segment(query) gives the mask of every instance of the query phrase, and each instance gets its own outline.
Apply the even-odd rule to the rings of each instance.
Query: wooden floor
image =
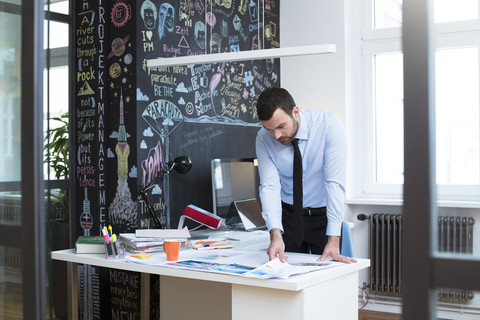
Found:
[[[0,282],[0,319],[11,320],[23,319],[22,298],[22,290],[21,285],[14,283],[4,282]]]
[[[366,310],[361,310],[360,312],[359,310],[359,315],[358,320],[401,320],[401,315],[388,313],[378,312]]]
[[[360,312],[359,310],[359,315],[358,320],[401,320],[401,316],[400,314],[396,314],[380,312],[365,310],[361,310]],[[447,320],[445,319],[436,319],[439,320]]]
[[[0,319],[5,320],[23,320],[23,308],[22,287],[20,270],[6,267],[1,267],[3,273],[0,280]],[[47,310],[47,314],[46,319],[55,320],[62,320],[55,317],[55,315],[50,316],[50,312]],[[48,301],[47,303],[47,308],[48,310]]]
[[[5,320],[23,320],[22,299],[22,287],[19,278],[18,272],[10,270],[8,270],[4,276],[4,279],[1,279],[0,284],[0,319]],[[378,312],[366,310],[360,310],[358,320],[401,320],[401,315],[388,313]],[[47,310],[47,319],[56,320],[60,320],[53,315],[51,318]],[[7,280],[11,278],[11,282]]]

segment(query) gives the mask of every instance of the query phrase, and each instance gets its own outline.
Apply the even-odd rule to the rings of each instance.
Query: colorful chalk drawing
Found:
[[[143,119],[147,122],[154,132],[161,138],[165,138],[169,136],[178,126],[184,119],[184,118],[181,112],[175,104],[167,100],[161,99],[154,101],[147,106],[142,114]]]
[[[109,219],[112,224],[126,231],[132,231],[136,229],[137,209],[137,204],[132,199],[131,193],[127,183],[128,175],[128,157],[130,153],[130,147],[127,141],[127,135],[124,118],[124,110],[123,93],[121,93],[119,106],[120,114],[117,143],[115,148],[115,152],[117,157],[117,171],[118,175],[117,186],[117,191],[113,200],[108,209],[109,213]]]
[[[131,19],[132,14],[130,5],[123,2],[118,2],[113,5],[113,6],[111,10],[111,21],[114,26],[119,28],[124,26],[127,22],[127,21]]]

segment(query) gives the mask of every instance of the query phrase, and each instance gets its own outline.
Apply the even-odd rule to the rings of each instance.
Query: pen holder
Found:
[[[110,260],[118,257],[118,253],[116,254],[114,253],[118,250],[116,250],[116,245],[112,240],[111,242],[109,238],[107,234],[107,236],[104,236],[104,240],[105,250],[106,259]],[[114,247],[115,245],[115,249]]]

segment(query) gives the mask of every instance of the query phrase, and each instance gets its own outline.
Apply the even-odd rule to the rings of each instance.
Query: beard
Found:
[[[292,127],[293,127],[292,131],[288,134],[284,135],[277,139],[277,141],[284,145],[286,145],[290,144],[292,140],[293,140],[297,133],[299,128],[299,120],[292,118]]]

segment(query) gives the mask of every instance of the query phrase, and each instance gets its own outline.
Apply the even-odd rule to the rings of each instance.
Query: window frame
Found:
[[[373,19],[374,5],[372,0],[362,0],[360,4],[354,4],[354,11],[362,14],[361,18],[357,18],[357,23],[361,23],[357,35],[361,51],[360,56],[353,59],[361,64],[360,75],[355,78],[364,84],[359,88],[352,89],[354,94],[360,97],[361,105],[351,111],[354,115],[351,119],[362,119],[361,124],[354,128],[355,133],[351,135],[354,144],[361,145],[355,150],[363,150],[360,156],[356,156],[350,163],[354,169],[350,171],[353,176],[352,180],[357,180],[352,184],[354,189],[347,193],[347,199],[384,199],[401,200],[403,196],[403,184],[391,184],[377,183],[375,173],[376,168],[375,119],[375,85],[374,80],[375,74],[374,55],[377,54],[402,52],[401,27],[376,29],[373,28]],[[436,23],[436,35],[437,49],[464,47],[476,47],[480,49],[480,13],[478,19],[458,22]],[[438,199],[442,201],[467,201],[476,203],[480,201],[480,184],[478,185],[437,185]]]

